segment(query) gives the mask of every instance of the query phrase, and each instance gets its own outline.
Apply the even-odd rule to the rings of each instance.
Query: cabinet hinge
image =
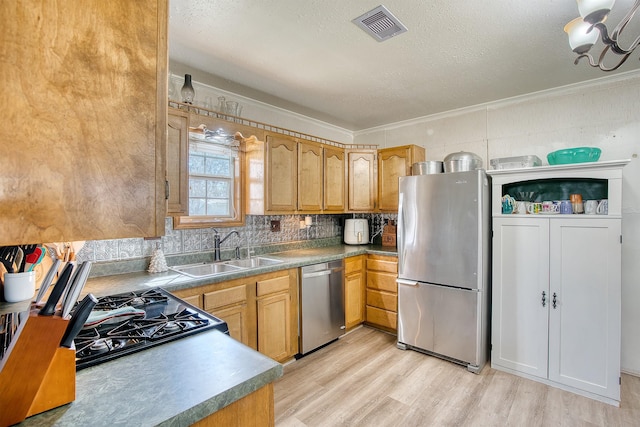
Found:
[[[621,385],[621,377],[619,377],[619,385]]]
[[[620,235],[620,244],[622,244],[622,235]]]
[[[167,200],[169,199],[170,191],[170,184],[168,180],[165,180],[165,200]]]

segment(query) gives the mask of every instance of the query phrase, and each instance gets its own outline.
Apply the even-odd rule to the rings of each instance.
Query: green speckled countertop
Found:
[[[215,330],[198,334],[151,348],[98,365],[78,371],[76,378],[76,399],[71,403],[28,418],[20,426],[156,426],[184,426],[192,424],[237,400],[270,383],[282,375],[282,365]]]
[[[326,247],[295,250],[266,254],[262,255],[270,258],[279,259],[284,263],[269,266],[252,268],[219,274],[203,278],[192,278],[170,270],[163,273],[155,273],[139,272],[92,278],[87,283],[84,293],[92,293],[97,296],[108,295],[136,290],[160,287],[168,291],[186,289],[193,287],[210,284],[286,269],[295,268],[312,264],[326,262],[347,257],[370,253],[386,255],[397,255],[395,247],[372,246],[368,245],[360,246],[336,245]]]
[[[79,371],[76,378],[76,400],[72,403],[29,418],[20,425],[72,425],[157,425],[176,426],[188,425],[211,414],[282,376],[282,365],[217,331],[208,331],[148,349]],[[294,268],[364,254],[397,255],[396,247],[335,245],[325,247],[294,250],[262,255],[283,260],[281,264],[235,271],[201,279],[194,279],[170,270],[164,273],[137,272],[92,278],[88,281],[83,293],[92,293],[97,296],[109,295],[136,290],[159,287],[169,291],[209,284],[285,269]],[[0,313],[23,311],[29,308],[29,301],[21,303],[0,303]]]

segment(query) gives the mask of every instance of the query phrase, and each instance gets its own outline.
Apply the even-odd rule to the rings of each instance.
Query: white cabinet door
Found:
[[[549,379],[564,384],[618,400],[620,399],[619,375],[620,371],[621,251],[621,221],[617,219],[592,219],[580,218],[576,220],[555,218],[551,220],[550,237],[550,289],[551,295],[549,341]]]
[[[493,223],[492,343],[491,364],[547,379],[548,345],[549,263],[549,220],[542,218],[494,218]],[[543,292],[545,300],[543,305]]]

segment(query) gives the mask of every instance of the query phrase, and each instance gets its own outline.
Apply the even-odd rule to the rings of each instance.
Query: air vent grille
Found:
[[[354,23],[379,42],[384,41],[408,30],[385,6],[381,5],[376,8],[351,21]]]

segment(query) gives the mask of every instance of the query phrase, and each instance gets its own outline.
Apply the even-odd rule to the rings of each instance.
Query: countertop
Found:
[[[282,365],[217,331],[207,331],[78,371],[76,378],[76,400],[69,404],[29,418],[20,425],[167,425],[188,425],[214,412],[272,382],[282,375]],[[397,255],[396,247],[335,245],[321,248],[295,250],[263,255],[283,260],[281,264],[237,271],[199,279],[194,279],[172,271],[154,274],[139,272],[92,278],[87,283],[84,292],[100,296],[157,287],[172,291],[280,270],[287,269],[364,254]],[[0,313],[24,311],[29,308],[29,301],[21,303],[0,303]]]
[[[212,330],[174,341],[78,371],[76,377],[76,399],[71,403],[28,418],[20,426],[113,426],[117,425],[136,426],[183,426],[192,424],[237,400],[270,383],[282,375],[282,365],[249,348],[218,331]]]
[[[203,278],[192,278],[171,270],[161,273],[149,273],[145,271],[90,278],[87,282],[81,297],[89,293],[99,296],[110,295],[137,290],[148,289],[159,287],[169,291],[185,289],[208,284],[212,284],[245,277],[318,263],[326,262],[364,254],[373,254],[397,256],[397,251],[396,247],[373,245],[352,246],[348,245],[335,245],[325,247],[294,250],[264,254],[259,255],[265,257],[281,259],[283,263],[275,265],[252,268],[219,274]],[[30,301],[11,303],[0,302],[0,314],[25,311],[29,309]]]

